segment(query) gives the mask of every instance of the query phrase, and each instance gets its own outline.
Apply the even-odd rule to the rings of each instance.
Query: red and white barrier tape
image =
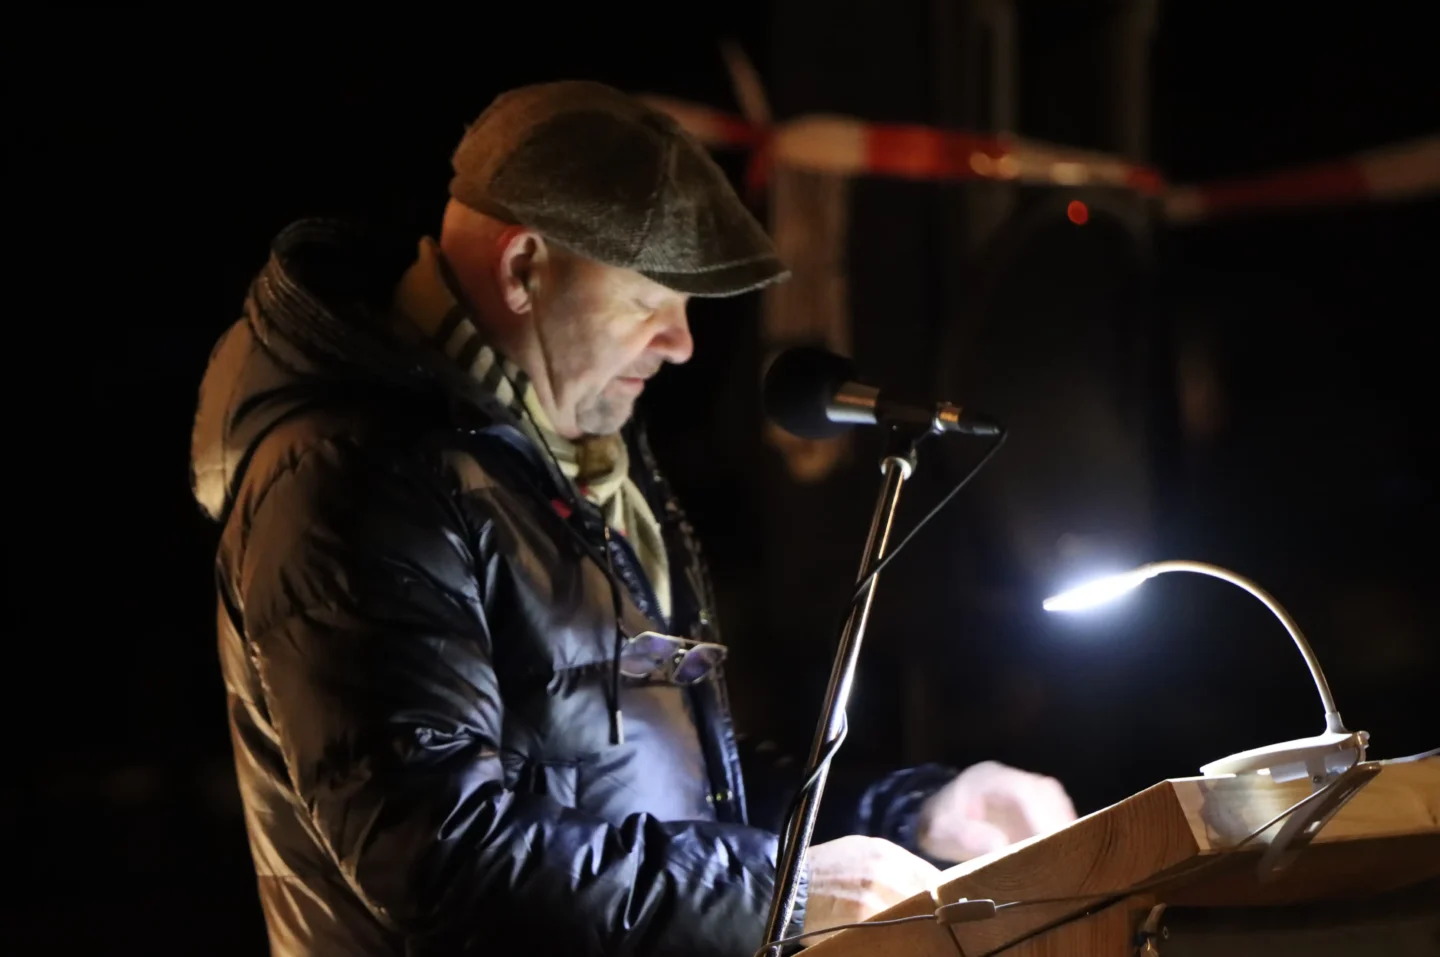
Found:
[[[642,97],[669,115],[710,148],[754,149],[756,164],[776,164],[845,176],[876,175],[935,181],[958,181],[991,179],[1060,186],[1100,185],[1125,188],[1160,199],[1166,218],[1180,224],[1249,209],[1308,206],[1372,199],[1402,199],[1440,190],[1440,137],[1430,137],[1362,154],[1354,158],[1255,177],[1200,185],[1170,186],[1156,170],[1114,156],[1010,136],[901,125],[867,123],[842,116],[810,115],[767,128],[713,109],[663,97]],[[751,185],[764,181],[763,171],[752,166]]]
[[[1255,208],[1292,208],[1371,200],[1400,200],[1440,191],[1440,136],[1433,136],[1360,154],[1348,159],[1277,172],[1256,177],[1169,188],[1164,198],[1165,217],[1175,223],[1191,222]]]

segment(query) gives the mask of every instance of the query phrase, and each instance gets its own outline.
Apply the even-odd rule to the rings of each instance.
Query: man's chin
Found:
[[[631,395],[620,396],[612,394],[607,389],[590,408],[577,410],[577,425],[585,435],[608,435],[618,432],[633,416],[636,398]]]

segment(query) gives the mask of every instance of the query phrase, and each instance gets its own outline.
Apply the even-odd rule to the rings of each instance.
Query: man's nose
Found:
[[[651,350],[669,363],[681,364],[689,360],[693,354],[694,344],[689,327],[684,303],[665,308],[660,315],[661,325],[650,344]]]

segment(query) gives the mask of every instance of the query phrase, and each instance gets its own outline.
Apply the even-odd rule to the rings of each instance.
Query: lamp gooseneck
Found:
[[[1253,581],[1224,568],[1201,562],[1176,560],[1153,563],[1141,567],[1137,572],[1144,572],[1146,578],[1169,572],[1183,571],[1196,573],[1224,580],[1241,588],[1263,603],[1279,620],[1295,643],[1306,663],[1324,706],[1327,731],[1345,733],[1345,729],[1323,670],[1308,641],[1291,615],[1266,591]]]

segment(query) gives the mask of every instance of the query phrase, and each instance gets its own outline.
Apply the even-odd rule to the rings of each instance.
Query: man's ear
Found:
[[[540,268],[546,260],[548,252],[543,238],[533,230],[517,226],[504,231],[498,241],[500,252],[496,260],[497,286],[508,309],[516,315],[528,314],[533,308],[534,293]]]

